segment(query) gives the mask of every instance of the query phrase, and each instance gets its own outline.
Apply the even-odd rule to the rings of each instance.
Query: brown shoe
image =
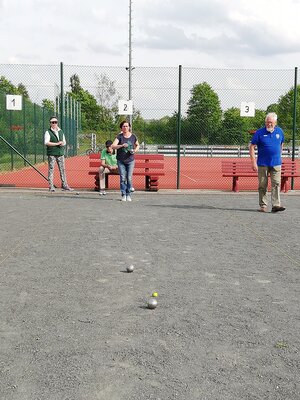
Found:
[[[265,207],[262,207],[256,211],[260,212],[267,212],[267,208]]]
[[[271,211],[275,213],[275,212],[284,211],[285,209],[285,207],[279,206],[273,206]]]

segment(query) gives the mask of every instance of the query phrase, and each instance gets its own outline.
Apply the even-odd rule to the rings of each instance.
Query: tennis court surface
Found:
[[[300,325],[299,312],[300,283],[299,210],[299,192],[282,193],[282,203],[288,208],[282,213],[257,213],[257,193],[188,192],[162,191],[155,193],[141,192],[134,194],[132,203],[122,203],[118,191],[101,198],[96,192],[65,193],[58,191],[50,194],[47,190],[0,189],[1,232],[0,237],[0,295],[1,309],[0,332],[0,398],[7,400],[135,400],[148,399],[213,400],[300,399],[299,366]],[[152,311],[145,306],[153,291],[158,292],[158,307]],[[127,274],[126,267],[132,263],[136,269]]]
[[[222,177],[222,161],[230,159],[226,158],[182,157],[180,163],[180,189],[232,190],[232,177]],[[92,190],[94,187],[94,176],[89,175],[89,160],[88,156],[78,156],[66,159],[66,170],[69,185],[73,188],[85,190]],[[23,169],[0,173],[0,186],[13,185],[19,188],[48,188],[48,181],[30,167],[24,167]],[[176,157],[165,157],[164,163],[165,165],[164,171],[166,175],[159,177],[159,189],[177,189],[177,161]],[[248,178],[244,177],[239,180],[239,190],[243,191],[257,190],[257,177]],[[136,189],[143,190],[145,186],[144,181],[144,177],[133,176],[133,184]],[[119,176],[111,176],[109,187],[115,190],[119,187]],[[46,177],[48,176],[48,167],[47,163],[37,165],[40,172]],[[55,178],[54,182],[59,188],[61,184],[57,167],[55,166]],[[300,178],[295,178],[293,188],[300,191]],[[300,159],[296,160],[300,171]],[[229,158],[233,160],[237,161],[241,158]],[[289,189],[292,182],[289,181]]]

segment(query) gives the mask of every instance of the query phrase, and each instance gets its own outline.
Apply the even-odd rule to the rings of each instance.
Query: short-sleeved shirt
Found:
[[[122,162],[126,164],[132,161],[134,161],[134,156],[135,155],[130,152],[132,149],[135,149],[135,145],[137,141],[137,137],[133,134],[128,138],[125,138],[123,134],[121,133],[117,136],[118,142],[118,144],[122,144],[127,143],[129,147],[123,148],[123,147],[117,150],[117,160]]]
[[[101,155],[101,160],[105,160],[105,164],[111,166],[115,166],[117,165],[117,161],[115,152],[111,153],[107,152],[106,148],[102,150]]]
[[[280,127],[276,126],[273,132],[268,132],[266,127],[261,128],[256,131],[252,138],[251,143],[257,146],[258,155],[257,158],[257,166],[267,166],[272,167],[276,166],[281,165],[281,152],[282,144],[284,141],[284,133]]]

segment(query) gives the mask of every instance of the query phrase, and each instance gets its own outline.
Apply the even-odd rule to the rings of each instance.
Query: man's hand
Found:
[[[256,160],[254,159],[255,160],[251,160],[252,167],[253,171],[257,172],[258,170],[258,168]]]

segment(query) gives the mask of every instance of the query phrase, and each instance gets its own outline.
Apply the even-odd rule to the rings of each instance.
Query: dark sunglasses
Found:
[[[57,124],[59,122],[57,121],[50,121],[52,125],[53,124]]]

